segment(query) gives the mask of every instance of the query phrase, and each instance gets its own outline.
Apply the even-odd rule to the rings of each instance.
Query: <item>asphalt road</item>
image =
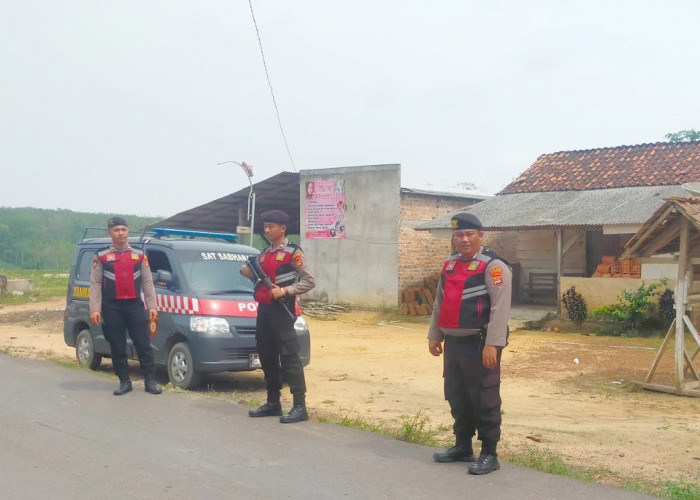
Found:
[[[633,499],[650,497],[618,489],[584,483],[503,463],[501,470],[485,476],[468,476],[465,463],[437,464],[430,459],[434,449],[393,440],[374,434],[322,423],[280,424],[277,418],[250,419],[247,415],[248,408],[193,393],[146,394],[140,382],[132,393],[118,398],[111,394],[116,382],[85,370],[68,369],[50,362],[23,360],[0,354],[0,497],[18,499],[89,499],[138,498],[335,499],[446,499],[457,498],[524,499]]]

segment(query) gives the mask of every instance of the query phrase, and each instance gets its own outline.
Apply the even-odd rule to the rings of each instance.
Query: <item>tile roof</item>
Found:
[[[538,229],[562,227],[594,227],[618,225],[638,225],[643,223],[663,204],[665,198],[683,196],[689,193],[679,186],[644,186],[600,190],[527,193],[519,193],[496,196],[461,210],[477,215],[486,230],[509,230]],[[450,213],[419,224],[413,229],[418,230],[447,229],[451,228],[450,220],[454,213]]]
[[[700,142],[672,143],[658,143],[574,151],[567,151],[541,155],[532,166],[501,191],[499,195],[530,192],[594,190],[625,187],[677,185],[688,182],[700,181]]]

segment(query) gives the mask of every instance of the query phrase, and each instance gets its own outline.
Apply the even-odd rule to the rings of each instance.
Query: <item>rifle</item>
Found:
[[[247,256],[247,264],[253,276],[254,289],[261,285],[265,286],[268,290],[272,290],[275,286],[270,278],[260,266],[256,256]],[[292,319],[296,319],[296,316],[289,309],[287,305],[284,301],[277,301],[281,304]]]

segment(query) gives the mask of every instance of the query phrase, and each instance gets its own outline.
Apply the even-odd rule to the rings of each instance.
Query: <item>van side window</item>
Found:
[[[76,266],[76,280],[88,282],[89,283],[92,269],[92,263],[96,253],[94,249],[87,249],[80,252]]]
[[[155,250],[147,250],[146,254],[147,254],[149,265],[153,273],[155,273],[159,270],[163,270],[167,271],[172,272],[172,268],[169,261],[167,256],[164,252]]]

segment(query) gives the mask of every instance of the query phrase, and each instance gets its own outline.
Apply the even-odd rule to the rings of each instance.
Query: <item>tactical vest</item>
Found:
[[[113,248],[109,248],[98,252],[97,257],[103,265],[102,294],[103,299],[114,300],[136,299],[141,297],[141,264],[145,257],[142,251],[131,248],[124,251],[117,251]]]
[[[481,329],[489,323],[491,302],[485,283],[485,270],[488,264],[494,259],[502,260],[508,266],[507,262],[495,253],[486,249],[484,249],[471,260],[467,261],[462,260],[460,254],[453,255],[444,263],[441,275],[441,282],[444,293],[438,323],[441,328],[452,328]]]
[[[258,255],[258,261],[261,267],[274,284],[280,287],[288,286],[293,284],[297,281],[298,273],[292,262],[292,256],[295,251],[300,250],[299,246],[289,242],[286,246],[273,252],[264,251]],[[258,303],[265,304],[272,304],[274,300],[269,290],[262,285],[256,288],[255,299]],[[288,307],[294,308],[295,302],[294,297],[287,297],[280,300],[287,302]]]

